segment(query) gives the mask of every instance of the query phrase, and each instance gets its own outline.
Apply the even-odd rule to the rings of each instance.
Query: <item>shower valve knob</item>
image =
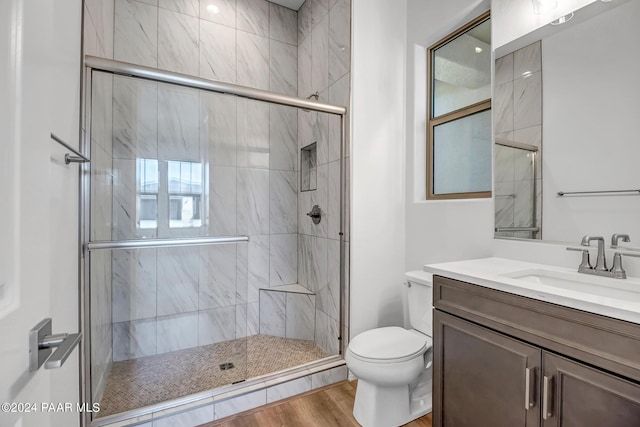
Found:
[[[314,205],[311,211],[305,214],[311,218],[314,224],[319,224],[321,220],[322,213],[320,208],[318,205]]]

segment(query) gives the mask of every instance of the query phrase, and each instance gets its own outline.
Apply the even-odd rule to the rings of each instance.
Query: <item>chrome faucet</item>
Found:
[[[626,279],[626,273],[622,266],[622,255],[619,251],[614,254],[613,266],[611,269],[607,269],[604,245],[604,238],[600,236],[591,236],[587,235],[582,238],[581,246],[590,246],[590,242],[594,240],[598,242],[597,251],[598,249],[596,264],[594,267],[590,265],[589,252],[587,249],[581,250],[582,254],[582,258],[581,263],[578,268],[578,273],[583,273],[603,276],[621,279]],[[619,241],[627,242],[631,241],[628,234],[616,234],[611,237],[611,246],[616,249]],[[567,248],[573,250],[579,250],[572,248]]]
[[[590,242],[594,240],[598,242],[598,250],[597,255],[596,264],[590,271],[594,270],[598,272],[606,272],[608,271],[606,263],[605,253],[604,249],[604,245],[605,239],[601,236],[591,236],[587,235],[582,238],[581,245],[584,246],[590,246]]]

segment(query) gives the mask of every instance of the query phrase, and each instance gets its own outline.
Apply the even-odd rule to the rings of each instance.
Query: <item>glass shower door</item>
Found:
[[[230,148],[235,149],[235,119],[229,124],[229,106],[237,101],[234,97],[133,78],[92,71],[91,153],[92,157],[90,282],[91,302],[92,393],[101,406],[100,417],[132,410],[246,380],[247,302],[241,277],[246,277],[247,241],[210,244],[198,239],[225,236],[237,237],[235,196],[225,197],[225,192],[236,185],[235,159],[227,155]]]
[[[98,418],[141,409],[155,411],[199,393],[210,397],[229,390],[230,385],[257,377],[277,381],[279,376],[308,365],[339,354],[344,291],[341,285],[341,247],[349,234],[341,225],[343,158],[341,116],[262,101],[93,70],[92,75],[91,136],[90,267],[92,396],[102,406]],[[319,219],[306,215],[318,205]]]

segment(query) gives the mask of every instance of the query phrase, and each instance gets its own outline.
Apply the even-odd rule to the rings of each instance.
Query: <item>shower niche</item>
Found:
[[[301,191],[311,191],[317,189],[317,141],[302,148],[300,157],[301,179]]]

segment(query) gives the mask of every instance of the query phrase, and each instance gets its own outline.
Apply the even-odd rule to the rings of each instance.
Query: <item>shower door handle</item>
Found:
[[[59,334],[52,334],[52,318],[46,318],[40,322],[33,328],[29,331],[29,369],[31,372],[36,371],[45,363],[45,369],[51,369],[60,368],[66,361],[80,341],[82,337],[82,333],[69,334],[65,333]],[[53,347],[56,351],[51,355]]]
[[[56,345],[56,349],[52,356],[46,361],[45,365],[45,369],[51,369],[60,368],[71,354],[80,341],[82,336],[79,332],[74,334],[64,334],[65,336],[63,340],[58,344]]]

